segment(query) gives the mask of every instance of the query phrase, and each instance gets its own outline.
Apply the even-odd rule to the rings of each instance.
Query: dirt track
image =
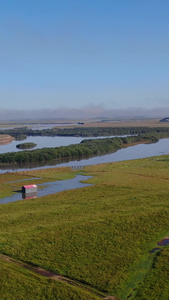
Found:
[[[16,260],[8,256],[1,254],[0,255],[0,259],[7,262],[12,263],[18,266],[29,270],[40,275],[57,281],[66,282],[67,284],[75,286],[87,291],[94,295],[95,295],[101,299],[106,300],[118,300],[118,299],[112,296],[108,295],[105,294],[99,291],[98,291],[86,284],[81,284],[83,283],[74,280],[57,274],[50,271],[48,271],[40,267],[36,266],[23,262]]]

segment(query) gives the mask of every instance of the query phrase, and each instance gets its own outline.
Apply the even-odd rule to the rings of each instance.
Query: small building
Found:
[[[37,193],[37,185],[33,184],[34,185],[24,185],[22,188],[22,193],[27,194]]]

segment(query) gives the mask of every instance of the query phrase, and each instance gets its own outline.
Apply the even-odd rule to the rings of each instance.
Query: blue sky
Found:
[[[52,110],[62,108],[81,109],[85,107],[99,107],[109,110],[137,108],[150,109],[169,108],[169,1],[165,0],[160,1],[154,0],[28,0],[0,1],[1,6],[0,13],[0,64],[1,68],[0,77],[0,110],[18,110],[22,108],[27,110],[46,109]]]

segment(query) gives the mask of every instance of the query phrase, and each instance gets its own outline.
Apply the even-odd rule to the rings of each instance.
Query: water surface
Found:
[[[89,139],[96,139],[100,138],[101,139],[106,138],[110,138],[115,136],[111,136],[107,137],[108,136],[92,137],[68,137],[54,136],[56,137],[44,136],[28,136],[27,138],[21,141],[18,141],[14,140],[9,144],[4,145],[0,145],[0,153],[15,152],[24,151],[21,149],[16,148],[16,145],[24,143],[34,143],[38,145],[32,149],[29,149],[29,151],[36,149],[41,149],[46,147],[50,148],[63,146],[67,146],[73,144],[79,144],[82,140]]]
[[[77,166],[83,167],[83,166],[99,164],[104,163],[122,161],[136,159],[149,157],[156,156],[160,156],[165,154],[169,154],[169,138],[165,139],[160,139],[157,143],[147,144],[141,144],[122,149],[121,149],[116,152],[110,154],[99,156],[94,157],[86,159],[77,160],[73,160],[68,162],[62,163],[55,163],[49,162],[45,164],[34,167],[33,166],[20,168],[22,167],[16,168],[17,167],[9,168],[2,168],[0,169],[0,173],[10,172],[15,171],[20,171],[34,169],[58,167],[66,166],[71,167],[79,167]]]
[[[93,176],[88,176],[78,175],[72,179],[49,182],[41,184],[37,184],[38,190],[37,195],[36,199],[37,198],[48,195],[57,193],[62,191],[76,189],[92,185],[92,184],[83,183],[80,181],[85,180],[86,180],[92,177]],[[0,204],[3,204],[20,200],[25,199],[20,190],[19,192],[14,191],[12,195],[12,196],[1,199],[0,200]],[[28,199],[29,198],[29,194],[27,194]],[[44,188],[42,189],[41,187],[43,186]],[[21,183],[21,187],[22,189],[22,185]]]

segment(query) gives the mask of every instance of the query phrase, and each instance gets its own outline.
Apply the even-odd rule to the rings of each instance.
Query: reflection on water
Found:
[[[35,193],[22,193],[22,198],[25,199],[30,199],[37,198],[37,192]]]
[[[83,159],[75,160],[67,159],[66,162],[60,161],[54,161],[38,163],[36,166],[35,163],[27,165],[9,168],[10,167],[4,167],[0,169],[0,173],[19,171],[34,169],[46,168],[59,167],[72,167],[92,165],[104,163],[122,161],[136,159],[156,156],[160,156],[165,154],[169,154],[169,139],[162,139],[157,142],[158,143],[146,144],[141,144],[118,150],[119,151],[109,154]]]
[[[0,146],[4,146],[10,144],[13,140],[14,139],[10,140],[5,140],[5,141],[1,139],[0,140]]]
[[[71,144],[77,144],[81,142],[85,138],[77,137],[63,137],[55,136],[57,137],[37,136],[28,136],[24,141],[24,142],[29,143],[33,143],[37,145],[37,146],[33,148],[34,150],[37,149],[41,149],[47,147],[54,147],[67,146]],[[18,149],[16,146],[18,145],[18,141],[14,140],[9,144],[6,144],[0,145],[0,153],[15,152],[23,151],[22,149]]]
[[[77,175],[75,178],[67,180],[63,180],[59,181],[49,182],[37,185],[39,187],[37,193],[33,195],[28,194],[24,195],[22,194],[22,190],[18,191],[14,191],[11,197],[7,197],[2,199],[0,199],[0,204],[2,204],[16,201],[24,199],[29,199],[39,197],[37,198],[44,196],[57,193],[63,191],[75,189],[84,187],[93,185],[91,184],[83,183],[80,181],[85,180],[86,180],[92,177],[92,176]]]
[[[88,139],[90,138],[80,137],[76,137],[70,136],[72,137],[58,136],[53,137],[49,136],[29,136],[23,141],[27,143],[33,143],[37,145],[33,148],[33,150],[38,149],[47,148],[45,147],[51,148],[63,146],[67,146],[73,144],[78,144],[83,140]],[[16,146],[18,145],[18,141],[14,140],[9,144],[6,144],[0,145],[0,153],[14,152],[23,151],[23,149],[18,149]],[[92,139],[105,138],[110,138],[115,136],[108,136],[110,137],[104,136],[100,136],[102,137],[92,137]]]

